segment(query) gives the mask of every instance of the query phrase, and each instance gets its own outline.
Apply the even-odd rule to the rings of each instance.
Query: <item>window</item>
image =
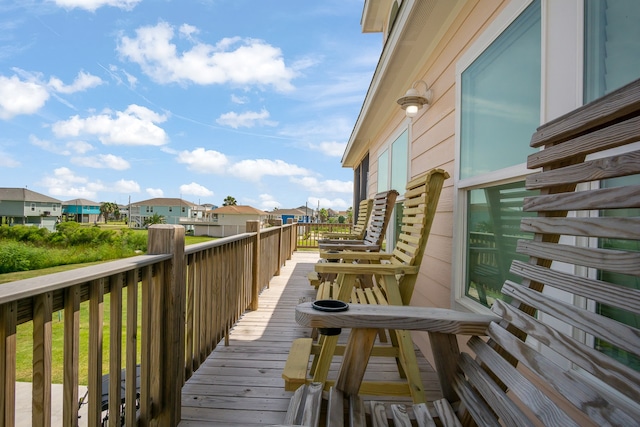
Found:
[[[172,212],[172,206],[169,206],[168,209],[169,212]]]
[[[464,288],[459,295],[489,308],[496,298],[502,298],[500,291],[505,279],[509,278],[509,266],[517,256],[515,250],[517,239],[531,237],[519,232],[520,220],[525,214],[522,210],[523,198],[532,194],[525,190],[523,178],[527,171],[523,160],[534,150],[529,147],[530,137],[540,123],[541,97],[541,1],[535,0],[527,4],[517,16],[511,17],[505,29],[473,55],[469,52],[458,68],[459,94],[459,157],[457,180],[459,213],[463,232],[457,233],[457,239],[464,248],[458,256],[464,261],[456,274],[463,277]]]
[[[640,6],[636,0],[585,0],[584,86],[584,104],[594,100],[632,81],[640,76],[640,22]]]
[[[541,41],[541,27],[540,2],[536,1],[525,10],[461,75],[461,126],[460,179],[476,176],[521,163],[532,151],[528,144],[532,133],[540,123]]]
[[[36,205],[35,203],[31,203],[30,208],[31,206],[31,211],[35,211],[36,209]]]
[[[183,214],[184,213],[186,212],[186,208],[183,206],[181,210]]]
[[[378,158],[378,173],[377,192],[381,192],[393,189],[399,192],[399,199],[403,198],[408,180],[409,172],[408,166],[409,160],[408,130],[405,129]],[[387,247],[394,247],[400,231],[400,226],[402,218],[402,200],[398,200],[394,209],[393,222],[388,228],[388,232],[386,242],[388,242]]]
[[[640,77],[640,28],[637,24],[640,17],[640,3],[635,0],[585,0],[584,29],[584,104],[592,101]],[[597,349],[615,358],[636,370],[640,370],[640,358],[601,340],[597,340],[594,344]],[[599,305],[596,309],[599,313],[623,323],[637,327],[640,322],[640,316],[628,312],[603,305]],[[636,289],[640,289],[640,278],[628,275],[604,271],[600,271],[596,274],[603,280],[613,282]],[[611,239],[599,239],[597,246],[610,249],[622,248],[640,251],[638,243],[634,241]],[[640,182],[640,177],[636,176],[601,181],[600,186],[606,188]],[[599,212],[604,216],[640,216],[640,209],[628,209]]]

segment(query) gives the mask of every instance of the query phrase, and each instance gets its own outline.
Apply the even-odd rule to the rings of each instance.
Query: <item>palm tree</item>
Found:
[[[147,227],[154,224],[162,224],[166,223],[165,217],[156,213],[155,212],[152,216],[145,218],[144,223],[145,226]]]
[[[102,202],[100,208],[100,214],[104,219],[105,225],[108,221],[108,218],[110,214],[114,214],[119,217],[119,209],[117,204],[116,203],[108,202]]]
[[[223,202],[223,206],[236,206],[237,204],[237,202],[235,198],[231,196],[227,196],[224,200]]]

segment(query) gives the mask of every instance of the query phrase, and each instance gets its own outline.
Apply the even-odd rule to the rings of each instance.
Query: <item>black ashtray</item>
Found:
[[[318,300],[312,303],[312,308],[320,311],[329,312],[340,312],[348,310],[349,307],[347,303],[337,300]],[[318,328],[318,332],[323,335],[332,336],[339,335],[341,332],[341,328]]]
[[[325,253],[330,254],[338,254],[341,252],[337,250],[329,250]],[[339,259],[335,258],[337,259],[327,259],[328,262],[336,263],[339,262]]]

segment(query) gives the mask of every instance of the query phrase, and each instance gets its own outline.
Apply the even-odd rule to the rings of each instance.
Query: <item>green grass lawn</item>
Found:
[[[17,336],[16,375],[18,381],[32,382],[32,360],[33,344],[32,337],[33,325],[31,321],[17,327]],[[64,315],[63,311],[53,313],[52,330],[52,383],[63,383],[63,353]],[[89,302],[81,303],[80,320],[80,348],[79,375],[81,384],[86,384],[88,376],[89,311]],[[65,265],[37,270],[0,274],[0,284],[75,269],[100,263],[99,262],[81,264]],[[109,304],[111,296],[108,294],[104,296],[103,343],[103,372],[107,372],[109,364],[110,316]],[[123,289],[123,319],[122,346],[123,358],[122,365],[124,369],[125,342],[126,338],[125,331],[127,314],[126,310],[127,302],[126,289]],[[141,291],[139,288],[138,297],[138,353],[140,355]],[[210,237],[202,237],[186,236],[186,245],[212,240]],[[147,234],[147,230],[136,230],[135,232]]]
[[[32,382],[32,360],[33,342],[32,338],[33,322],[28,322],[17,327],[16,377],[18,381]],[[63,383],[63,355],[64,323],[64,311],[53,312],[52,327],[52,383]],[[81,303],[80,316],[79,380],[80,384],[87,384],[88,372],[89,317],[89,301]],[[109,360],[110,322],[110,295],[106,294],[104,298],[103,343],[103,367],[102,372],[108,372]],[[126,340],[125,332],[127,315],[126,310],[127,296],[124,288],[122,302],[124,308],[122,321],[123,325],[122,340],[122,365],[124,369],[125,352],[126,348],[125,344]],[[137,353],[140,354],[141,312],[141,292],[139,288],[138,297],[138,308]]]

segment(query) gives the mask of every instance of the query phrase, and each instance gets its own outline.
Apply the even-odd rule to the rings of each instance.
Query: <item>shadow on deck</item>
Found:
[[[258,311],[246,312],[231,332],[228,347],[222,341],[182,388],[182,416],[181,427],[205,426],[244,426],[282,424],[292,392],[284,391],[284,381],[281,376],[291,343],[296,338],[310,336],[310,330],[297,325],[294,318],[295,305],[304,300],[313,300],[315,293],[308,283],[307,276],[318,259],[318,252],[294,252],[293,256],[281,270],[281,275],[273,278],[269,288],[260,295]],[[440,393],[435,374],[424,358],[419,358],[428,399],[438,397]],[[392,360],[371,361],[369,375],[377,376],[397,375],[395,364]],[[337,371],[337,363],[333,368]]]

